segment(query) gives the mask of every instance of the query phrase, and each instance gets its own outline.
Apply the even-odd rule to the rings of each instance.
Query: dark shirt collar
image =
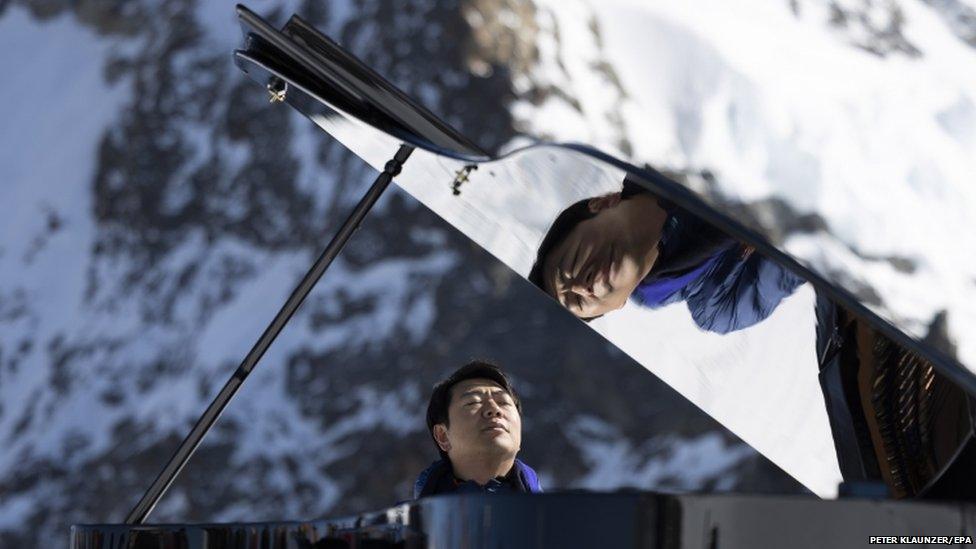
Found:
[[[489,479],[485,485],[481,485],[473,480],[465,480],[461,479],[454,474],[453,466],[448,462],[451,468],[451,476],[455,489],[463,491],[483,491],[487,492],[510,491],[525,491],[518,477],[517,467],[514,462],[510,469],[505,475]]]
[[[499,482],[511,482],[516,474],[516,467],[515,462],[505,475],[500,476],[489,479],[489,483],[493,480]],[[448,459],[448,464],[451,469],[452,478],[456,484],[461,484],[465,482],[471,482],[477,484],[477,482],[473,480],[468,480],[460,479],[455,473],[452,465]]]

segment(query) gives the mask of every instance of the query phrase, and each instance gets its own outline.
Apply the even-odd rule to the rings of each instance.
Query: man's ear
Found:
[[[588,201],[588,208],[591,213],[597,213],[603,210],[613,208],[621,202],[621,193],[619,192],[592,198]]]
[[[451,445],[447,433],[447,427],[443,424],[436,424],[433,428],[433,436],[440,449],[446,453],[450,451]]]

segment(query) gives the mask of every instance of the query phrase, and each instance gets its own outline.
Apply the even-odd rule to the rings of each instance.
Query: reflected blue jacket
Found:
[[[704,330],[723,334],[743,329],[758,323],[770,316],[782,300],[790,295],[803,283],[803,279],[760,254],[744,252],[740,246],[733,246],[715,254],[698,267],[681,275],[642,282],[632,295],[636,302],[647,307],[658,307],[680,301],[685,301],[696,324]]]
[[[714,225],[666,200],[658,198],[658,202],[668,213],[659,243],[659,257],[653,269],[630,296],[644,307],[655,308],[681,301],[686,302],[692,317],[698,326],[704,330],[723,334],[746,328],[769,317],[782,300],[790,295],[803,283],[803,279],[760,254],[754,253]],[[624,181],[624,196],[648,192],[643,186],[628,180]]]
[[[484,487],[473,481],[458,481],[454,476],[452,467],[447,460],[442,459],[433,463],[420,474],[414,485],[414,499],[436,494],[458,492],[515,493],[541,493],[542,491],[536,472],[529,466],[517,459],[511,472],[503,480],[492,479]]]

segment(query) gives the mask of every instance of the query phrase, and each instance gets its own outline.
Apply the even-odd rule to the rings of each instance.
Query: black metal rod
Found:
[[[361,223],[364,218],[395,176],[400,172],[402,165],[413,151],[413,146],[401,145],[393,159],[386,164],[383,170],[343,224],[320,256],[306,274],[240,365],[203,414],[142,498],[126,517],[125,524],[142,524],[190,458],[236,392],[292,316]]]

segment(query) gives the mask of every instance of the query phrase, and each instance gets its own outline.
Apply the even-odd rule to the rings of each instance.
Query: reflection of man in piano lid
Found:
[[[544,239],[529,279],[578,317],[586,319],[597,317],[622,307],[641,281],[649,274],[658,257],[658,244],[667,214],[652,195],[630,186],[623,192],[582,200],[571,206],[558,216]]]
[[[415,484],[414,498],[442,493],[457,492],[531,492],[541,492],[536,472],[516,458],[521,444],[521,403],[507,377],[496,365],[476,360],[464,366],[435,386],[427,409],[427,425],[441,458],[421,473]]]
[[[725,333],[750,326],[768,317],[781,301],[803,283],[803,279],[737,241],[704,220],[656,197],[628,177],[619,193],[581,200],[560,213],[542,241],[528,279],[578,317],[587,321],[621,308],[631,298],[640,305],[653,308],[679,301],[686,302],[696,324],[704,330]]]

